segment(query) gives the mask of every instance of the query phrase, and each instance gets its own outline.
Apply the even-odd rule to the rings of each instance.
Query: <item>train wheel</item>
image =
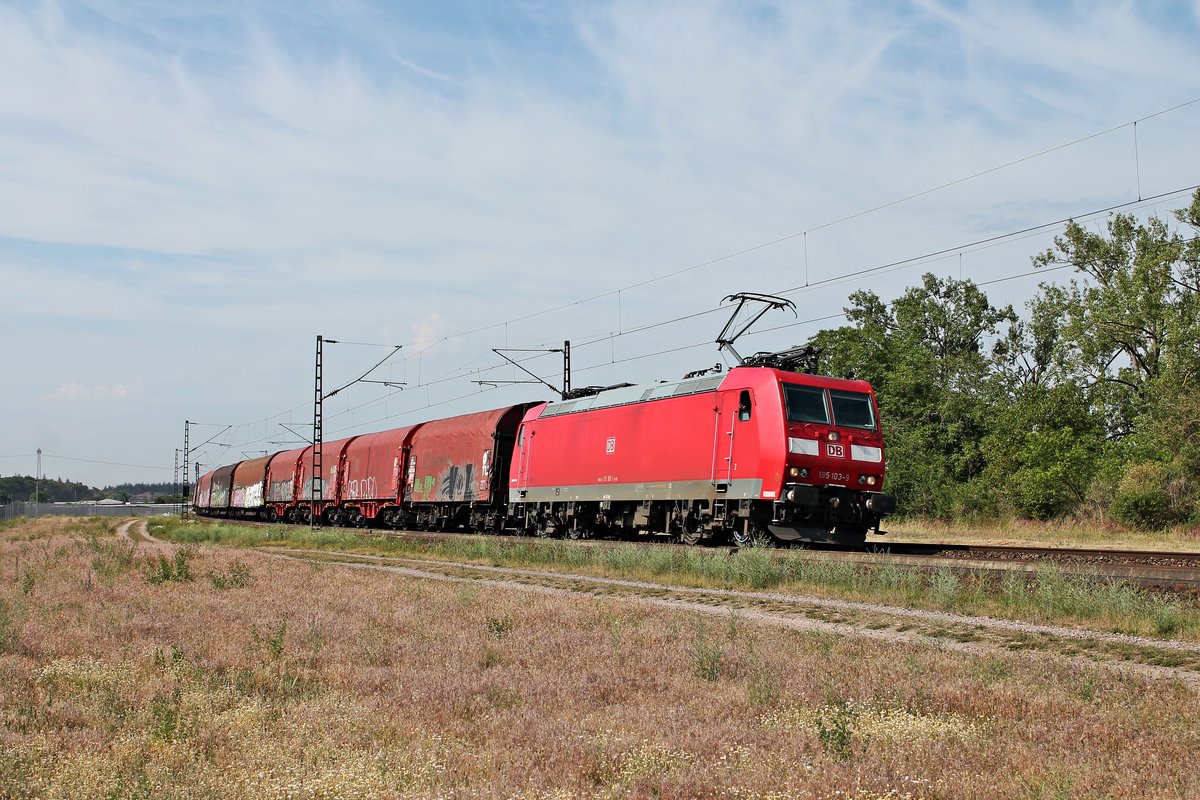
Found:
[[[735,527],[731,534],[732,542],[739,547],[769,547],[774,545],[774,537],[762,526],[747,520],[744,526]]]
[[[680,542],[686,545],[693,546],[699,545],[703,538],[703,534],[702,527],[698,520],[689,517],[684,519],[680,531],[679,538]]]

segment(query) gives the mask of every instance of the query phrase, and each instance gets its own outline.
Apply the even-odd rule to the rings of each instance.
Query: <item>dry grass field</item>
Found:
[[[618,597],[588,598],[279,559],[253,550],[208,546],[188,548],[118,540],[104,522],[53,519],[20,522],[0,529],[0,797],[5,798],[591,798],[1186,798],[1200,796],[1200,708],[1196,685],[1026,652],[972,655],[945,648],[797,631],[755,623],[740,614],[696,614]]]

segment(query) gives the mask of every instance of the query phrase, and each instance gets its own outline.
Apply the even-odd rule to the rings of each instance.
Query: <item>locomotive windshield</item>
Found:
[[[784,383],[783,388],[788,422],[813,423],[827,425],[831,423],[832,410],[832,425],[872,430],[876,428],[873,406],[869,394],[865,393],[831,389],[827,391],[819,387]]]
[[[875,429],[875,424],[872,406],[869,395],[864,393],[834,390],[831,389],[829,393],[832,404],[835,424],[839,426],[869,429]]]
[[[825,393],[823,389],[816,387],[785,383],[783,388],[788,421],[793,422],[806,422],[824,424],[829,424],[828,410],[825,401]]]

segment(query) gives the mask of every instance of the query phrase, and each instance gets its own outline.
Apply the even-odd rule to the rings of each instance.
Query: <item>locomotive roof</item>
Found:
[[[716,390],[726,377],[724,373],[671,382],[664,382],[623,387],[611,389],[580,398],[548,403],[539,416],[542,418],[581,411],[597,409],[670,397],[687,395]]]
[[[777,370],[769,367],[739,367],[731,369],[727,372],[674,381],[617,387],[579,398],[548,402],[538,416],[541,418],[668,398],[716,391],[725,380],[739,370],[760,370],[773,372],[781,376],[797,376],[801,374]],[[802,375],[817,385],[828,386],[845,385],[849,388],[860,389],[862,381],[851,381],[823,376]]]

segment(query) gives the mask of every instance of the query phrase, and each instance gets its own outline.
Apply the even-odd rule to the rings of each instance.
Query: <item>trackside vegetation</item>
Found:
[[[1160,594],[1123,583],[1067,574],[1050,566],[1032,574],[1010,573],[999,579],[980,575],[961,575],[946,569],[927,571],[884,561],[877,565],[863,565],[823,559],[813,554],[750,548],[732,553],[727,549],[625,543],[596,547],[567,541],[461,535],[434,541],[366,534],[344,529],[311,529],[293,526],[250,526],[161,518],[150,524],[153,536],[187,544],[215,543],[243,547],[280,546],[416,559],[440,560],[497,566],[528,567],[630,579],[642,579],[681,586],[780,591],[1030,621],[1068,623],[1122,633],[1190,639],[1200,638],[1200,610],[1194,601]]]
[[[1177,210],[1172,221],[1113,214],[1101,233],[1072,221],[1050,250],[1031,259],[1037,269],[1069,268],[1075,276],[1065,285],[1043,282],[1022,316],[1011,307],[996,307],[973,281],[938,278],[931,274],[890,304],[869,291],[854,292],[846,309],[849,325],[819,332],[808,342],[822,349],[820,372],[869,380],[877,392],[888,450],[888,485],[904,514],[950,520],[990,519],[995,517],[1104,519],[1147,529],[1200,524],[1200,263],[1200,189],[1187,207]]]

